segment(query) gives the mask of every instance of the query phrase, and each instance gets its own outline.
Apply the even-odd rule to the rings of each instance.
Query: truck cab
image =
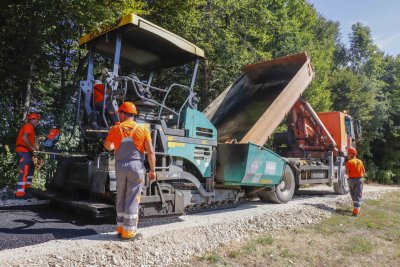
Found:
[[[359,120],[355,120],[349,115],[345,112],[340,112],[336,111],[334,112],[326,112],[318,113],[318,116],[329,132],[335,141],[337,145],[339,155],[347,156],[347,149],[351,147],[354,148],[356,147],[356,141],[361,140],[361,125]]]

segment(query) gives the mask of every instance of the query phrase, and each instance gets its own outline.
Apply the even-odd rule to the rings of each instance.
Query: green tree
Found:
[[[399,101],[400,97],[400,63],[399,56],[395,58],[389,56],[385,58],[386,63],[385,74],[382,78],[385,83],[384,92],[387,96],[388,102],[388,107],[387,111],[388,119],[384,121],[383,127],[381,133],[381,137],[376,139],[372,143],[372,149],[374,157],[374,160],[378,166],[384,170],[389,170],[393,171],[398,183],[400,182],[400,103]]]
[[[201,86],[198,91],[202,97],[202,107],[204,107],[225,88],[241,73],[243,65],[308,50],[317,72],[316,80],[307,92],[306,96],[318,110],[328,110],[331,104],[329,91],[324,88],[328,82],[327,75],[332,67],[333,54],[336,48],[335,43],[338,37],[338,24],[327,20],[317,14],[314,8],[305,1],[262,1],[248,0],[241,1],[209,0],[194,0],[188,1],[167,0],[163,1],[149,1],[151,12],[148,17],[152,21],[172,31],[176,32],[205,50],[207,58],[202,66]]]
[[[4,0],[0,2],[0,46],[0,70],[2,93],[0,101],[0,133],[1,141],[12,148],[20,122],[28,110],[37,110],[44,114],[44,123],[61,126],[72,131],[74,118],[74,100],[79,80],[84,77],[83,69],[86,63],[86,51],[78,47],[79,37],[104,23],[113,22],[122,15],[131,12],[144,16],[153,22],[174,32],[205,50],[206,58],[201,64],[199,81],[196,90],[201,98],[200,108],[204,108],[242,72],[243,65],[300,52],[306,51],[311,58],[315,74],[315,79],[303,95],[317,111],[345,110],[363,122],[364,136],[360,149],[376,168],[377,172],[381,171],[400,170],[398,154],[400,118],[399,98],[400,94],[400,59],[384,55],[375,45],[369,28],[360,23],[354,24],[350,36],[350,49],[346,48],[340,41],[339,24],[329,20],[318,14],[314,7],[305,0],[189,0],[185,1],[177,0],[100,0],[59,0],[56,5],[51,0],[21,1]],[[167,83],[172,76],[170,72],[160,77]],[[10,162],[10,154],[1,154]],[[179,71],[188,72],[188,68],[178,68]],[[64,137],[66,149],[70,140]]]
[[[371,36],[371,32],[369,27],[365,27],[362,23],[358,22],[352,26],[352,32],[349,37],[350,37],[350,50],[349,52],[351,69],[355,72],[360,72],[362,67],[369,61],[372,55],[378,51],[377,46],[373,42]]]
[[[359,149],[368,161],[373,174],[378,176],[383,173],[388,173],[398,168],[398,159],[397,155],[399,148],[397,145],[398,137],[396,125],[396,119],[399,114],[396,106],[398,101],[397,88],[397,81],[399,76],[398,67],[396,63],[392,57],[385,56],[383,52],[379,50],[372,40],[370,29],[359,23],[352,25],[352,32],[350,35],[350,48],[338,50],[336,65],[329,87],[332,92],[334,103],[334,108],[340,110],[348,110],[352,116],[361,120],[363,125],[363,139],[360,144]]]
[[[17,132],[28,111],[39,111],[44,116],[43,125],[55,124],[69,126],[68,119],[72,117],[72,112],[68,107],[71,103],[71,97],[77,88],[77,81],[81,75],[82,67],[85,63],[85,52],[78,48],[79,36],[106,21],[114,21],[124,13],[133,12],[140,14],[145,14],[146,3],[142,1],[127,0],[107,1],[100,1],[88,0],[84,1],[70,0],[59,0],[56,5],[53,1],[46,0],[28,1],[15,1],[5,0],[0,3],[0,17],[1,27],[0,43],[2,47],[0,54],[0,73],[2,78],[0,85],[3,89],[0,101],[0,120],[6,122],[0,125],[0,134],[1,142],[9,146],[12,152]]]

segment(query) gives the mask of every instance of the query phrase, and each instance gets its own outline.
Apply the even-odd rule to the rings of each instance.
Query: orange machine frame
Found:
[[[318,116],[325,126],[335,141],[340,152],[345,153],[348,147],[352,147],[352,141],[351,136],[347,135],[346,130],[345,123],[345,119],[347,116],[350,120],[351,117],[344,113],[336,111],[337,112],[328,112],[318,113]]]

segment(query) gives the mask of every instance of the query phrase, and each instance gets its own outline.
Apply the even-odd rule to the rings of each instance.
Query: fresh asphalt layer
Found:
[[[98,234],[102,233],[115,231],[115,218],[109,218],[95,219],[83,214],[71,212],[62,209],[50,207],[47,205],[35,205],[33,206],[22,206],[0,207],[0,250],[9,249],[37,244],[56,239],[67,239]]]
[[[79,237],[95,235],[102,233],[107,233],[115,231],[115,217],[101,218],[93,218],[83,212],[71,211],[46,204],[32,205],[0,207],[0,251],[2,250],[34,245],[46,242],[51,240],[79,238]],[[315,197],[332,198],[336,196],[331,188],[327,190],[314,190],[312,189],[301,189],[298,195],[295,195],[291,203]],[[169,217],[140,219],[138,227],[142,228],[150,227],[156,225],[168,224],[178,222],[182,220],[180,217],[173,216]],[[244,201],[236,208],[231,209],[232,211],[238,209],[245,209],[253,206],[263,204],[258,200],[254,201]],[[220,213],[228,212],[226,210],[214,211]],[[276,205],[269,205],[273,207]]]
[[[104,218],[94,218],[82,211],[78,213],[76,210],[70,210],[47,204],[37,205],[29,205],[0,207],[0,250],[16,248],[43,243],[51,240],[76,238],[112,232],[116,231],[115,216]],[[182,221],[178,216],[168,216],[161,218],[144,218],[139,221],[138,227],[143,228],[152,226],[172,223]]]

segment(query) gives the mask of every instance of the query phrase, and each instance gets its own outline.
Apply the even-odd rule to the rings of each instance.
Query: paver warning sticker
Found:
[[[268,161],[267,160],[265,168],[265,172],[263,173],[270,175],[275,175],[276,173],[276,162],[272,162]]]

